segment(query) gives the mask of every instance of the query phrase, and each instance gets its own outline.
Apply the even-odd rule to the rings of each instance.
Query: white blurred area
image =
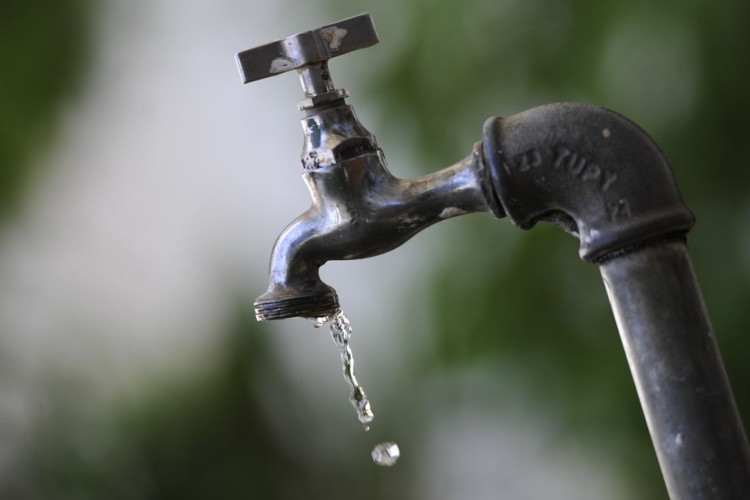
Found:
[[[264,291],[267,264],[274,239],[287,223],[309,206],[309,196],[300,178],[299,157],[302,139],[295,103],[302,95],[294,73],[243,87],[232,56],[238,51],[326,21],[322,17],[284,3],[228,2],[221,4],[167,1],[131,4],[113,1],[99,7],[94,62],[81,98],[67,106],[57,143],[44,160],[46,175],[40,179],[22,218],[4,233],[0,258],[1,330],[10,332],[17,364],[31,371],[61,364],[75,370],[95,369],[99,384],[135,377],[201,355],[212,343],[211,330],[220,330],[238,291],[251,300]],[[343,302],[353,311],[366,308],[355,305],[381,293],[387,281],[370,282],[368,293]],[[352,266],[335,281],[370,281],[363,267]],[[269,325],[269,330],[286,327],[283,323]]]
[[[209,363],[219,333],[235,310],[238,293],[249,302],[265,290],[268,256],[278,232],[309,205],[309,196],[300,178],[299,157],[302,139],[296,103],[302,93],[294,73],[242,86],[232,57],[236,51],[335,21],[313,2],[300,3],[223,0],[218,2],[182,1],[123,2],[111,0],[99,3],[95,51],[85,88],[66,108],[56,143],[41,161],[46,163],[21,216],[0,234],[0,329],[4,356],[0,391],[0,467],[11,460],[33,428],[35,414],[44,411],[45,383],[62,376],[84,381],[94,407],[131,394],[148,383],[151,377]],[[403,454],[424,453],[423,475],[414,479],[425,498],[492,498],[501,486],[514,494],[508,498],[620,498],[612,489],[605,461],[595,461],[576,452],[540,453],[539,433],[476,408],[468,414],[457,412],[442,414],[433,422],[433,436],[426,450],[402,450]],[[426,321],[407,311],[399,293],[409,292],[429,268],[427,257],[440,258],[440,236],[451,229],[432,229],[395,252],[367,261],[328,264],[323,278],[336,288],[355,329],[354,347],[360,381],[371,396],[378,420],[389,416],[379,412],[377,395],[391,384],[400,384],[412,349],[429,340],[410,337],[410,325],[396,325],[389,317]],[[326,334],[298,320],[265,325],[281,364],[289,367],[290,379],[322,404],[314,406],[318,419],[336,411],[352,421],[335,347]],[[381,44],[331,63],[335,83],[349,89],[360,119],[378,136],[396,176],[414,176],[408,141],[395,139],[407,131],[379,130],[370,118],[363,89],[369,62],[384,64],[398,34],[387,40],[381,30]],[[580,489],[581,472],[595,483]],[[500,485],[493,469],[520,472],[504,474]],[[336,20],[360,13],[359,9],[340,13]],[[541,490],[539,476],[554,479]],[[377,27],[377,6],[371,9]]]

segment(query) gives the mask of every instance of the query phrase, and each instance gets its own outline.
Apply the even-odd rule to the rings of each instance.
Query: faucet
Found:
[[[236,59],[245,83],[294,69],[298,71],[306,98],[297,105],[305,114],[302,123],[304,138],[302,157],[303,178],[312,196],[312,206],[285,229],[275,243],[271,259],[268,291],[255,301],[256,318],[261,321],[297,317],[326,317],[335,313],[339,306],[336,291],[319,278],[319,268],[329,260],[359,259],[378,255],[394,249],[425,228],[444,219],[467,213],[489,211],[501,217],[502,213],[492,194],[487,173],[478,145],[466,159],[449,168],[417,179],[403,180],[392,175],[387,168],[384,153],[378,146],[375,137],[358,120],[352,107],[344,102],[348,91],[335,88],[328,67],[328,58],[377,43],[377,35],[369,15],[363,15],[239,53]]]
[[[258,321],[298,317],[330,317],[339,307],[336,291],[320,279],[319,268],[329,260],[363,259],[393,250],[420,231],[444,219],[475,212],[486,212],[528,230],[541,221],[549,222],[580,239],[579,257],[599,266],[669,495],[673,499],[750,499],[750,450],[686,245],[686,235],[695,219],[683,202],[669,163],[655,142],[642,129],[623,116],[600,107],[581,103],[559,103],[537,107],[506,118],[493,117],[484,122],[481,139],[465,159],[443,170],[416,179],[402,180],[391,174],[374,136],[358,121],[344,89],[335,89],[327,62],[332,58],[379,42],[370,14],[364,14],[238,53],[235,59],[245,83],[296,69],[306,97],[297,104],[303,113],[302,173],[312,198],[312,206],[281,233],[272,250],[268,290],[254,301]]]

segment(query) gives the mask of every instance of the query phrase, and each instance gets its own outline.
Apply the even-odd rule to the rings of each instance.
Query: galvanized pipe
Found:
[[[622,254],[603,263],[600,268],[659,463],[671,498],[683,500],[714,499],[738,500],[750,498],[750,455],[744,430],[732,394],[705,306],[684,240],[673,239]]]
[[[693,223],[693,216],[683,202],[666,158],[650,137],[628,119],[602,108],[580,104],[556,104],[533,109],[505,119],[489,119],[484,128],[485,156],[498,199],[509,219],[526,230],[543,219],[558,225],[580,239],[580,258],[599,264],[651,436],[670,497],[674,500],[750,500],[750,451],[685,243],[685,235]]]

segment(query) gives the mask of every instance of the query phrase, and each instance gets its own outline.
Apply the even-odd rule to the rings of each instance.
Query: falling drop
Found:
[[[374,417],[369,400],[364,390],[355,377],[353,353],[349,344],[352,333],[351,326],[348,319],[340,308],[336,313],[329,317],[315,318],[310,318],[315,328],[319,328],[328,322],[333,341],[339,347],[343,370],[343,375],[351,390],[349,400],[356,412],[359,420],[362,424],[366,433],[371,429],[368,424],[373,421]],[[394,466],[401,455],[398,445],[392,442],[384,442],[376,445],[371,454],[374,462],[381,466]]]
[[[392,442],[384,442],[375,446],[371,454],[373,460],[377,465],[384,466],[394,466],[400,457],[400,450],[397,444]]]

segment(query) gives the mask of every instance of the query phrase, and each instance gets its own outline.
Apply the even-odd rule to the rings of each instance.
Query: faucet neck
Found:
[[[298,72],[301,84],[306,97],[313,97],[328,93],[336,90],[331,77],[327,61],[324,61],[317,64],[313,64],[299,69]]]
[[[313,114],[327,108],[333,107],[345,104],[343,100],[349,96],[347,89],[336,89],[332,81],[327,61],[323,61],[318,63],[305,66],[298,69],[298,73],[305,96],[303,100],[298,102],[297,106],[300,111],[305,111],[309,114]]]
[[[377,152],[378,148],[375,136],[366,129],[358,120],[352,107],[340,99],[335,103],[312,110],[301,122],[304,134],[304,140],[301,160],[304,171],[310,172],[322,167],[330,166],[362,155]]]

